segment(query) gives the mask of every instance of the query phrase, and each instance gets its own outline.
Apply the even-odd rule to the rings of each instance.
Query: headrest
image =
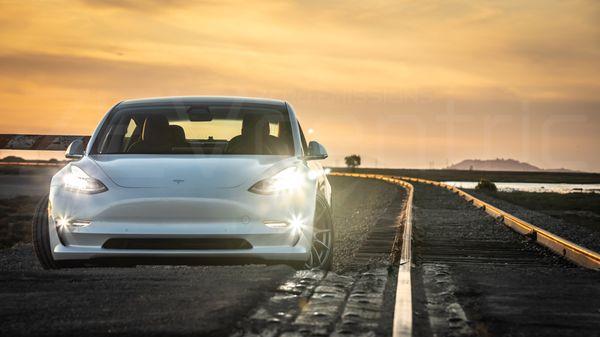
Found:
[[[243,119],[242,132],[242,136],[260,136],[267,137],[270,133],[270,129],[269,124],[265,117],[259,114],[246,114]]]
[[[142,141],[154,141],[159,142],[169,138],[170,132],[168,120],[165,116],[161,115],[149,115],[144,122],[142,132]]]
[[[171,136],[175,139],[186,140],[184,128],[179,125],[169,125],[170,133],[171,131]]]

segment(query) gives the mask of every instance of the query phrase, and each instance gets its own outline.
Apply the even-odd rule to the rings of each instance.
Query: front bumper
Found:
[[[312,235],[312,223],[316,203],[314,195],[305,191],[291,195],[257,195],[246,191],[232,190],[213,191],[209,196],[196,191],[151,189],[112,188],[107,192],[94,195],[79,194],[67,191],[58,186],[52,186],[50,196],[49,224],[51,245],[54,260],[78,260],[123,257],[208,258],[248,258],[266,260],[280,260],[303,261],[308,257]],[[243,239],[252,246],[247,249],[121,249],[103,248],[104,243],[112,239],[157,239]],[[285,228],[274,228],[266,225],[274,222],[289,223]],[[75,223],[86,223],[76,227]]]
[[[57,245],[54,249],[53,253],[55,260],[86,260],[106,258],[212,258],[227,258],[254,259],[278,261],[305,261],[307,258],[307,252],[305,248],[300,246],[296,247],[286,247],[282,246],[266,247],[255,247],[249,250],[153,250],[129,250],[105,249],[97,247],[78,247]]]

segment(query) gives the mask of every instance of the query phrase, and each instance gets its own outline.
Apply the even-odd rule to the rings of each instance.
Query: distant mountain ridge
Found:
[[[574,171],[562,168],[558,169],[543,169],[525,162],[521,162],[513,159],[502,159],[497,159],[489,160],[467,159],[447,167],[446,169],[453,170],[466,170],[489,171],[511,171],[534,172],[576,172]]]

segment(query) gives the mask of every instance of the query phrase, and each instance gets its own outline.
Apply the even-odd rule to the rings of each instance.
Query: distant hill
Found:
[[[26,160],[24,158],[15,156],[7,156],[1,159],[0,160],[2,162],[25,162]]]
[[[534,172],[576,172],[565,168],[545,170],[531,164],[511,159],[499,159],[487,160],[467,159],[446,168],[452,170],[466,170],[489,171],[511,171]]]

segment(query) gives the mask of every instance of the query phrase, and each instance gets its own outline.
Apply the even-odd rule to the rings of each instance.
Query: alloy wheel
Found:
[[[315,219],[313,231],[313,237],[310,255],[306,263],[306,268],[321,268],[326,267],[332,253],[333,235],[332,223],[329,215],[325,207],[319,207]]]

